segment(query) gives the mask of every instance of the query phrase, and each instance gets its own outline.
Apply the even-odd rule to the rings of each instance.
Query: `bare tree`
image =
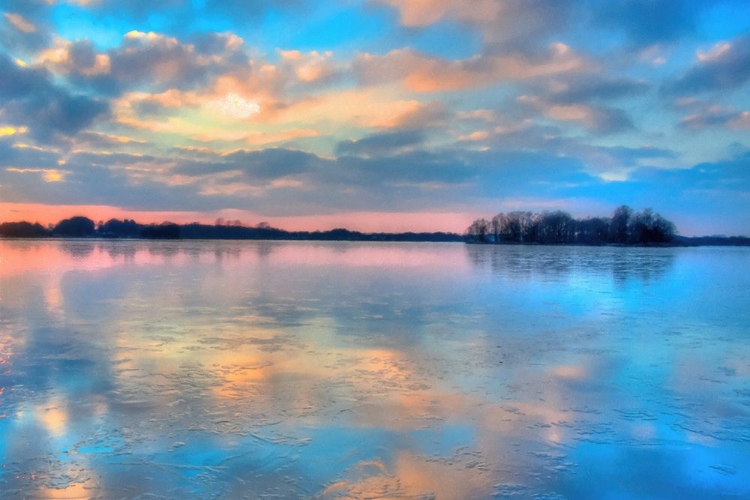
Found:
[[[481,218],[476,220],[467,228],[466,233],[470,240],[476,242],[484,243],[488,242],[488,236],[490,233],[491,227],[491,223],[485,219]]]

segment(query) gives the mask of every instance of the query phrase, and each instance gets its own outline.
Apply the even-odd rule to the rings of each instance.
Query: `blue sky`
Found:
[[[606,215],[623,202],[638,210],[648,206],[675,222],[683,234],[750,234],[750,4],[744,1],[652,0],[345,0],[340,2],[203,0],[5,0],[0,25],[0,220],[39,220],[46,223],[77,213],[97,219],[130,215],[145,221],[213,221],[217,216],[253,224],[263,220],[288,229],[323,229],[341,225],[360,230],[463,230],[474,217],[510,210],[565,209],[575,216]]]

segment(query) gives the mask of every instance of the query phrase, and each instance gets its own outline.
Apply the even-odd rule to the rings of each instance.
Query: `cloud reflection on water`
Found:
[[[733,338],[744,317],[718,324],[712,313],[686,308],[696,291],[697,266],[707,266],[735,292],[749,280],[732,274],[714,261],[746,262],[748,255],[677,249],[474,247],[439,245],[322,243],[73,241],[47,242],[0,241],[0,388],[4,418],[0,419],[0,484],[12,499],[30,493],[43,498],[114,496],[135,497],[146,492],[174,496],[362,498],[435,495],[439,498],[535,497],[660,494],[671,488],[693,499],[709,493],[747,493],[747,430],[750,426],[749,359]],[[658,477],[646,469],[669,461],[680,465]],[[610,482],[594,486],[590,469]],[[715,299],[747,303],[746,295]],[[712,480],[696,484],[695,471]]]

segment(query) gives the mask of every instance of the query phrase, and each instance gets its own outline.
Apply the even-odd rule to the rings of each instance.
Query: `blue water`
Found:
[[[306,498],[565,499],[748,498],[750,487],[750,248],[617,248],[490,246],[446,244],[82,241],[0,241],[0,498]]]

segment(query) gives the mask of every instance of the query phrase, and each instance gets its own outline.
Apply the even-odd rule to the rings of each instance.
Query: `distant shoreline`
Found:
[[[226,238],[194,237],[166,238],[132,237],[82,236],[7,236],[0,234],[0,241],[89,241],[93,242],[126,241],[258,241],[275,242],[367,242],[399,243],[461,243],[479,247],[489,247],[500,246],[509,247],[516,246],[539,247],[603,247],[626,248],[677,248],[700,247],[750,247],[750,237],[738,236],[727,237],[723,236],[715,236],[677,237],[675,241],[669,243],[649,244],[622,244],[608,243],[602,244],[572,243],[502,242],[489,244],[469,241],[463,236],[453,233],[363,233],[351,232],[361,237],[337,238],[325,236],[298,237],[296,233],[290,233],[290,237],[258,238]],[[325,233],[317,231],[309,234]]]
[[[341,241],[364,242],[438,242],[465,243],[475,245],[587,246],[644,247],[746,246],[750,246],[750,237],[740,236],[701,236],[689,237],[674,235],[669,241],[651,242],[622,242],[618,243],[598,241],[515,241],[478,238],[469,232],[463,235],[449,232],[437,232],[367,233],[340,228],[323,231],[289,231],[271,227],[264,223],[251,227],[235,224],[219,224],[211,225],[198,223],[178,224],[167,222],[160,224],[142,224],[126,219],[122,221],[116,219],[97,224],[85,217],[79,216],[60,221],[57,225],[45,227],[38,223],[20,222],[0,222],[0,239],[37,239],[44,240],[67,239],[130,240],[207,240],[258,241]]]
[[[324,231],[289,231],[271,227],[262,223],[254,227],[249,227],[236,224],[220,224],[212,225],[193,223],[180,225],[168,222],[160,224],[142,224],[126,219],[122,221],[113,219],[105,223],[95,224],[92,220],[85,217],[75,217],[58,222],[57,225],[46,228],[37,223],[21,222],[8,222],[0,224],[0,238],[46,239],[63,238],[165,240],[269,240],[300,241],[369,241],[442,242],[464,242],[465,238],[460,234],[445,232],[364,233],[341,228]]]

